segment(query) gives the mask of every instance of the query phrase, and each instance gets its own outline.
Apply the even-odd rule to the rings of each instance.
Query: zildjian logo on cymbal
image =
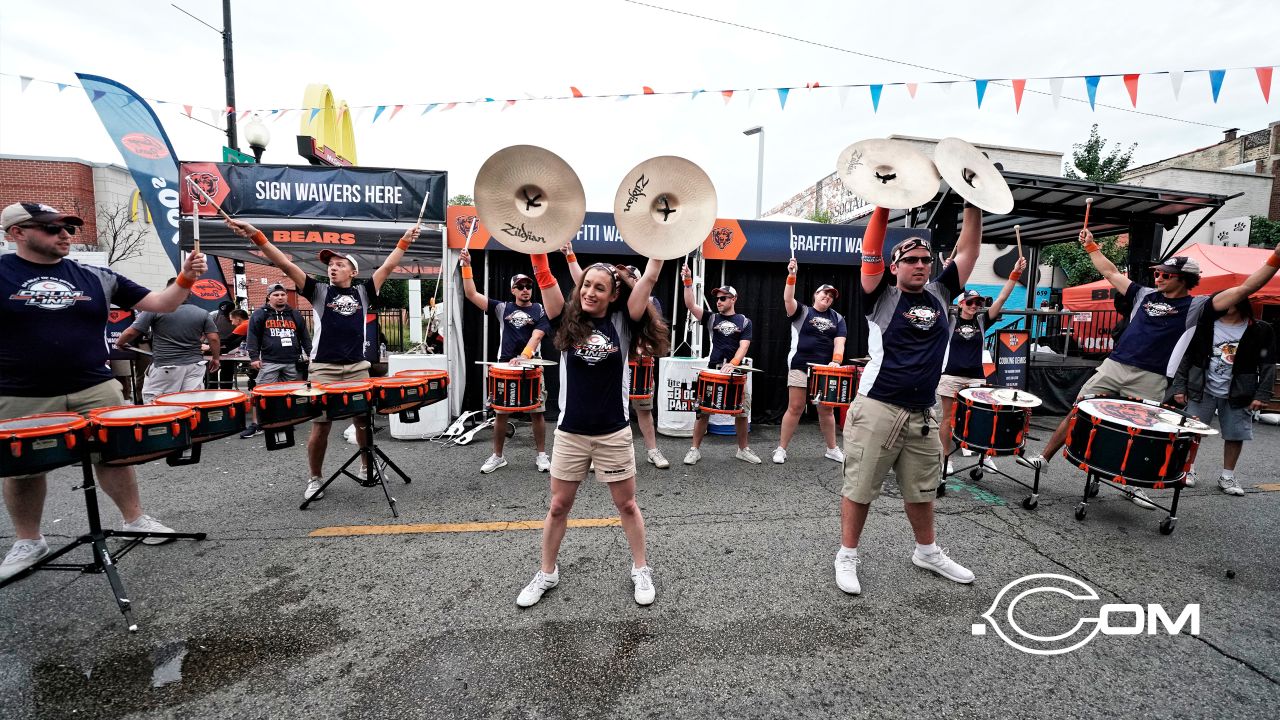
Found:
[[[545,238],[537,235],[526,230],[523,223],[518,227],[508,222],[502,230],[507,235],[521,239],[523,241],[530,241],[542,243],[546,242]]]
[[[643,174],[637,180],[633,188],[629,192],[629,196],[624,207],[624,212],[629,212],[635,202],[640,198],[646,196],[644,191],[649,181]]]

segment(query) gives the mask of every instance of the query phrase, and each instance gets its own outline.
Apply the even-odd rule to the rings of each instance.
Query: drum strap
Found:
[[[900,408],[895,417],[889,433],[882,445],[883,449],[892,449],[897,443],[910,418],[910,411]]]

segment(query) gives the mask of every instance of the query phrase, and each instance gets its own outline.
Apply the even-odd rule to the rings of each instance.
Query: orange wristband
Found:
[[[1270,267],[1280,268],[1280,253],[1273,253],[1266,261],[1267,265],[1272,266]]]
[[[189,279],[183,274],[179,274],[175,280],[175,284],[184,289],[189,289],[193,287],[195,281]]]
[[[260,231],[258,231],[250,238],[253,243],[258,246],[262,246],[268,243],[266,236]]]
[[[692,287],[693,283],[692,278],[683,278],[682,280],[684,287]]]
[[[397,243],[397,249],[404,251],[407,251],[410,247],[412,243],[402,238]]]
[[[521,353],[521,356],[527,359],[533,357],[533,350],[527,346]]]
[[[793,275],[788,275],[786,279],[786,283],[788,286],[792,286],[796,285],[797,278]]]
[[[843,360],[843,355],[840,353],[833,353],[832,361],[838,364],[842,364]]]
[[[473,279],[473,270],[471,266],[462,266],[460,270],[462,278],[467,279]]]
[[[1018,270],[1015,270],[1010,273],[1009,279],[1015,282],[1019,281],[1021,277],[1022,272]]]
[[[566,253],[566,261],[569,263],[576,263],[577,261],[576,254],[572,253]]]
[[[1100,249],[1098,244],[1095,241],[1091,240],[1084,243],[1084,248],[1087,253],[1092,253],[1097,251]]]
[[[735,367],[739,367],[740,366],[740,362],[741,361],[736,358],[734,358],[729,361],[731,365]]]

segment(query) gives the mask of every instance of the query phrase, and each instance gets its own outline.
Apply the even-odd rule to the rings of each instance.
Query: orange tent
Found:
[[[1201,283],[1192,291],[1193,295],[1212,294],[1238,285],[1265,263],[1272,250],[1252,247],[1227,247],[1196,243],[1181,250],[1177,255],[1194,258],[1201,268]],[[1078,311],[1114,310],[1110,283],[1106,279],[1075,287],[1067,288],[1063,291],[1063,304],[1066,309]],[[1280,274],[1251,297],[1255,303],[1270,305],[1280,304]]]

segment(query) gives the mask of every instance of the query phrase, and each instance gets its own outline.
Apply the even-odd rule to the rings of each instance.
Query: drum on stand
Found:
[[[653,398],[655,383],[655,362],[652,356],[644,356],[629,361],[630,375],[630,384],[629,397],[633,400],[647,400]]]
[[[1021,453],[1024,447],[1032,409],[1043,404],[1038,397],[1026,391],[1008,388],[982,385],[963,388],[957,394],[953,424],[953,441],[962,449],[977,450],[981,454],[991,456],[1007,456]]]
[[[101,463],[110,466],[125,466],[143,463],[184,451],[191,445],[197,411],[185,406],[146,405],[142,406],[117,406],[94,409],[89,412],[89,435],[92,452],[101,454]]]
[[[85,445],[85,429],[89,423],[77,413],[47,413],[0,421],[0,477],[20,477],[39,474],[55,469],[80,462],[83,456]]]
[[[263,428],[267,450],[272,451],[294,446],[294,435],[293,426],[312,420],[320,414],[322,407],[320,391],[312,389],[311,383],[304,381],[289,381],[256,385],[252,392],[252,403],[257,413],[257,424]]]
[[[860,378],[861,368],[854,366],[835,366],[809,363],[808,395],[815,404],[828,407],[848,407],[856,394]]]
[[[226,437],[244,430],[250,409],[250,402],[248,394],[234,390],[218,390],[214,389],[178,392],[157,396],[154,401],[156,405],[189,407],[197,413],[193,419],[190,450],[180,454],[170,455],[166,461],[171,467],[198,463],[200,459],[200,447],[202,443]]]
[[[393,377],[415,377],[426,381],[421,406],[426,407],[447,399],[450,380],[447,371],[431,369],[413,369],[399,371],[393,374]]]
[[[489,365],[486,381],[486,387],[491,406],[497,412],[507,413],[524,412],[536,409],[541,403],[541,393],[543,374],[542,366],[519,366],[503,363]]]
[[[321,400],[324,413],[330,421],[348,418],[368,412],[374,405],[373,393],[374,383],[369,380],[357,379],[317,385],[317,389],[324,393]]]
[[[698,375],[697,394],[700,412],[711,414],[742,415],[746,381],[746,375],[710,369],[700,370]]]
[[[376,378],[372,380],[374,387],[374,402],[378,413],[384,415],[398,415],[403,422],[418,422],[419,418],[417,409],[423,405],[426,394],[427,380],[423,377],[409,375]]]

